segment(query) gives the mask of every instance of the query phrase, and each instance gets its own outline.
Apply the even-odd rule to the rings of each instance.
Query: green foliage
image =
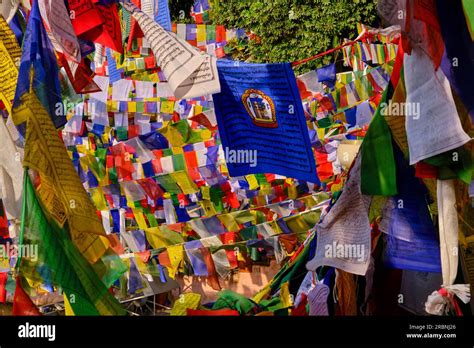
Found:
[[[229,28],[243,28],[254,33],[260,38],[260,43],[255,40],[230,43],[228,49],[232,50],[232,54],[235,59],[245,60],[255,62],[290,62],[303,59],[325,51],[342,43],[344,38],[356,38],[358,22],[373,26],[377,19],[376,8],[376,0],[356,0],[350,1],[338,0],[226,0],[214,2],[212,17],[215,24],[222,24]],[[302,65],[295,72],[302,73],[311,70],[335,60],[335,56],[331,55]],[[342,57],[340,51],[337,60]]]

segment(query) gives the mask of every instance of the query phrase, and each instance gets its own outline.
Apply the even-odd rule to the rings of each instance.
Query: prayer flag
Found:
[[[155,22],[156,22],[162,26],[165,30],[170,31],[172,30],[171,25],[170,11],[169,9],[168,0],[159,0],[154,2],[158,5],[156,10],[155,11]]]
[[[466,26],[464,19],[460,2],[445,3],[443,2],[437,2],[438,12],[443,14],[439,19],[441,30],[445,45],[445,53],[441,65],[442,70],[451,83],[451,86],[467,108],[472,120],[474,120],[474,98],[472,98],[472,82],[474,79],[474,64],[472,64],[472,53],[474,50],[474,40],[469,34],[469,27],[472,33],[474,21],[474,2],[471,0],[463,0],[465,14],[470,18],[471,27]]]
[[[382,95],[381,101],[375,113],[361,147],[361,190],[363,194],[372,195],[390,196],[397,193],[396,178],[396,168],[392,145],[392,137],[390,132],[390,128],[385,120],[385,113],[388,103],[393,96],[395,88],[399,83],[403,58],[401,53],[397,58],[394,69],[387,86]]]
[[[327,65],[316,70],[317,73],[318,81],[326,84],[329,88],[333,89],[336,81],[336,69],[335,63],[334,63]]]
[[[462,0],[463,9],[466,20],[467,26],[469,30],[471,37],[472,41],[474,41],[474,2],[473,2],[469,0]]]
[[[38,4],[39,0],[35,0],[30,13],[25,35],[25,39],[23,45],[23,51],[19,70],[17,86],[15,96],[14,107],[18,106],[21,102],[21,97],[30,91],[30,83],[32,83],[32,88],[43,106],[47,111],[56,128],[63,126],[66,122],[65,114],[58,112],[58,106],[62,105],[61,91],[59,81],[59,72],[56,58],[53,47],[44,27],[41,17]]]
[[[421,181],[414,176],[415,170],[406,163],[401,150],[395,148],[395,157],[397,166],[398,188],[398,194],[388,200],[383,213],[383,219],[380,225],[380,230],[387,233],[387,246],[384,257],[384,261],[387,266],[395,268],[416,270],[426,272],[441,272],[439,243],[436,231],[428,209],[428,203],[426,199],[427,191]]]
[[[315,162],[302,105],[294,74],[289,63],[275,64],[251,64],[221,60],[217,62],[222,91],[214,96],[215,109],[222,143],[226,157],[226,162],[230,175],[235,176],[257,173],[274,173],[312,182],[318,182],[315,166]]]
[[[23,219],[20,233],[19,246],[26,245],[38,245],[39,254],[37,258],[30,255],[23,255],[18,259],[17,266],[19,273],[30,280],[44,281],[41,274],[47,274],[50,282],[64,290],[76,315],[116,315],[125,313],[116,300],[107,289],[126,269],[116,269],[116,274],[105,284],[87,261],[79,252],[70,239],[66,231],[59,226],[53,221],[49,221],[44,214],[29,177],[25,173],[24,186]]]
[[[32,301],[28,295],[22,287],[22,277],[18,276],[16,280],[16,285],[14,297],[13,302],[13,307],[12,314],[16,316],[37,316],[41,315],[39,311]]]

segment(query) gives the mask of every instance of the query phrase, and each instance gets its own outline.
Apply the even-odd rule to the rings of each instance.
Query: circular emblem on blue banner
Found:
[[[247,89],[243,94],[241,99],[244,106],[247,112],[251,118],[253,123],[257,126],[269,128],[274,128],[278,127],[278,124],[276,118],[275,106],[273,100],[263,92],[259,90],[253,89]]]

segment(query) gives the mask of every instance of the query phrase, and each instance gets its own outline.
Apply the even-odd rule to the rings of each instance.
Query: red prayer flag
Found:
[[[101,91],[98,85],[93,81],[94,73],[90,68],[88,64],[88,60],[82,59],[80,64],[73,62],[68,61],[66,57],[62,54],[58,52],[59,62],[64,68],[69,79],[76,93],[81,94],[88,93],[92,93]],[[70,62],[74,66],[76,65],[74,74],[71,69]]]
[[[102,25],[102,21],[101,17],[99,13],[90,0],[68,0],[68,6],[71,13],[71,21],[75,32],[78,37],[84,35],[88,36],[90,31],[98,32]]]
[[[192,180],[196,181],[202,179],[198,170],[198,163],[196,153],[195,151],[187,151],[189,152],[184,152],[184,156],[186,164],[187,170]]]
[[[427,178],[431,178],[436,179],[437,177],[437,167],[428,164],[421,161],[421,162],[416,163],[415,168],[415,177],[424,179]]]
[[[0,237],[3,238],[7,238],[9,237],[8,222],[4,208],[2,200],[0,198]]]
[[[94,3],[90,0],[68,0],[70,12],[74,14],[71,19],[74,30],[78,37],[101,44],[114,50],[123,53],[120,23],[118,16],[117,5],[115,2],[108,5],[102,5],[98,3]]]
[[[0,274],[0,303],[5,303],[6,299],[6,284],[8,277],[8,273],[4,272],[3,272],[1,273]]]
[[[239,312],[235,310],[230,309],[210,310],[196,310],[188,308],[187,311],[187,316],[239,316]]]
[[[120,53],[123,53],[122,39],[121,32],[120,21],[118,17],[117,5],[116,3],[112,3],[108,5],[95,4],[96,8],[97,8],[102,18],[102,31],[100,35],[92,41],[101,44],[114,50]]]
[[[238,268],[238,264],[236,254],[234,250],[225,250],[227,258],[232,269],[233,268]],[[220,235],[220,238],[224,245],[225,244],[233,244],[235,241],[235,233],[233,232],[227,232],[225,233]]]
[[[136,39],[142,38],[145,36],[144,35],[136,19],[132,16],[131,17],[131,27],[128,39],[127,50],[128,51],[132,51],[133,40]],[[141,7],[141,1],[139,0],[132,0],[132,2],[136,7],[140,9]]]
[[[12,314],[16,316],[37,316],[41,315],[39,311],[25,291],[22,289],[20,277],[17,277],[16,282],[16,287],[13,302],[13,309]]]

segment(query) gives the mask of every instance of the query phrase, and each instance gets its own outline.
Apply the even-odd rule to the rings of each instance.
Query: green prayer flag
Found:
[[[471,0],[462,0],[463,10],[465,15],[467,26],[469,30],[472,39],[474,42],[474,2]]]
[[[230,290],[223,290],[218,293],[218,298],[211,309],[215,310],[227,308],[237,310],[241,314],[246,314],[253,310],[257,306],[254,302],[247,298]]]
[[[184,156],[183,154],[177,154],[172,156],[173,165],[174,171],[186,171],[186,166]]]
[[[116,127],[116,132],[117,140],[121,141],[129,139],[128,138],[128,131],[127,127]]]
[[[35,282],[51,284],[63,290],[69,301],[73,310],[76,315],[123,315],[127,313],[108,290],[108,286],[117,279],[125,272],[126,268],[117,256],[109,254],[107,258],[100,261],[97,265],[91,266],[74,245],[67,231],[56,224],[53,220],[49,221],[43,211],[27,172],[24,174],[24,191],[22,221],[19,242],[19,249],[37,249],[36,255],[26,253],[17,259],[17,267],[18,273]],[[101,271],[102,275],[97,274],[96,271]]]
[[[456,179],[460,179],[468,185],[470,184],[474,171],[474,164],[471,153],[464,147],[460,147],[455,149],[454,149],[426,159],[425,158],[424,162],[434,166],[438,167],[438,179],[443,180]]]
[[[392,138],[390,129],[381,112],[383,104],[389,101],[388,94],[393,95],[393,87],[390,82],[383,94],[381,102],[375,113],[361,147],[361,193],[368,195],[392,196],[397,194],[396,175],[396,168],[392,144]]]
[[[160,175],[155,177],[159,184],[163,187],[165,191],[169,192],[171,194],[177,194],[181,193],[181,191],[176,182],[169,174],[164,174],[166,175]]]

